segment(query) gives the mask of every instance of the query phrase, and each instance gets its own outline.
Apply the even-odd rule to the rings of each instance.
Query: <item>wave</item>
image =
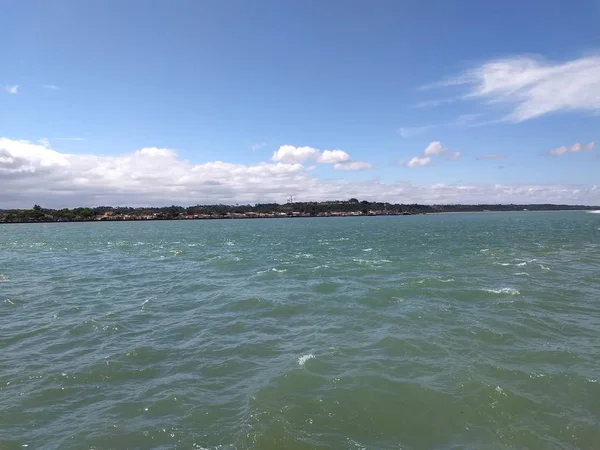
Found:
[[[359,264],[375,264],[386,263],[390,263],[393,261],[385,259],[375,260],[369,260],[358,258],[353,258],[353,261]]]
[[[280,273],[288,272],[287,271],[287,269],[282,269],[273,268],[265,270],[259,271],[258,270],[257,274],[263,274],[271,272]]]
[[[0,274],[0,282],[4,282],[9,281],[9,277],[3,274]]]
[[[300,366],[304,366],[307,361],[316,357],[311,353],[309,354],[303,355],[299,357],[297,361]]]
[[[587,211],[588,213],[593,214],[600,214],[600,210],[590,210],[592,211]]]
[[[517,295],[520,295],[520,291],[516,289],[512,288],[505,287],[498,289],[481,289],[482,291],[495,294]]]

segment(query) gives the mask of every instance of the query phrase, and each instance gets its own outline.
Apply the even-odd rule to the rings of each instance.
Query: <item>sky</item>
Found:
[[[459,0],[317,0],[289,1],[272,0],[128,0],[0,0],[0,208],[120,205],[142,206],[284,202],[291,194],[298,201],[360,199],[401,203],[552,203],[600,205],[600,0],[507,0],[503,1]]]

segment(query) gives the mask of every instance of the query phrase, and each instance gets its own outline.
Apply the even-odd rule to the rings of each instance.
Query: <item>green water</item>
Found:
[[[0,225],[0,449],[598,449],[600,439],[600,214],[551,212],[317,219]]]

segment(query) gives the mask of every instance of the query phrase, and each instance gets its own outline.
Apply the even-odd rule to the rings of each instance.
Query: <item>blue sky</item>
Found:
[[[291,193],[304,200],[350,197],[420,202],[539,201],[600,204],[598,131],[600,127],[600,1],[407,1],[137,1],[22,1],[0,1],[0,69],[0,207],[27,206],[38,198],[52,206],[71,206],[76,203],[178,203],[282,201]]]

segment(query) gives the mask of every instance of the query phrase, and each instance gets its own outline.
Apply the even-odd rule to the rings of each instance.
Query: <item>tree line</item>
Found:
[[[419,214],[451,212],[516,211],[589,210],[599,209],[599,206],[540,204],[443,204],[438,205],[406,204],[396,204],[384,202],[372,202],[353,198],[346,201],[298,202],[281,204],[275,203],[260,203],[253,205],[198,205],[185,207],[174,205],[162,207],[114,207],[110,206],[67,208],[59,209],[44,208],[38,205],[30,209],[0,210],[0,222],[10,223],[33,222],[88,221],[108,217],[118,220],[133,220],[141,218],[151,218],[155,220],[168,220],[192,218],[223,218],[238,215],[257,215],[261,216],[274,215],[280,216],[285,215],[322,216],[337,214],[383,215],[388,214]]]

